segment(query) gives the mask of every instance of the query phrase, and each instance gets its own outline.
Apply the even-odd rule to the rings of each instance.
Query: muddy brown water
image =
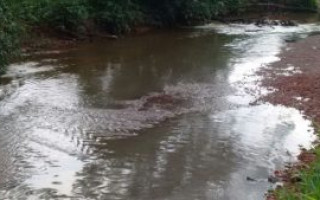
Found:
[[[248,105],[264,91],[257,85],[261,78],[254,72],[278,59],[277,55],[284,46],[286,38],[301,37],[320,30],[317,24],[307,24],[296,27],[267,27],[259,28],[252,25],[231,25],[211,24],[190,29],[163,31],[137,36],[132,36],[115,41],[98,41],[82,44],[70,49],[60,49],[27,55],[23,62],[10,65],[7,72],[0,80],[0,199],[9,200],[65,199],[94,200],[148,200],[152,199],[167,200],[262,200],[266,191],[274,186],[267,181],[269,175],[275,170],[294,160],[299,151],[299,145],[309,148],[314,137],[310,122],[295,109],[261,103],[254,106]]]

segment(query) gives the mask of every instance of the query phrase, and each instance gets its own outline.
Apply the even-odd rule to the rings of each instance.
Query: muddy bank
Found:
[[[272,92],[262,98],[262,100],[278,105],[283,105],[296,108],[301,111],[317,125],[320,121],[320,65],[319,67],[320,59],[319,55],[320,51],[320,35],[314,35],[294,43],[288,44],[280,56],[281,59],[277,62],[259,72],[262,76],[267,77],[262,81],[262,85],[268,88]],[[289,187],[302,180],[299,175],[301,170],[308,168],[309,165],[315,161],[316,155],[314,151],[308,151],[304,149],[298,157],[299,162],[288,165],[286,169],[274,172],[274,176],[278,180],[282,181]],[[272,192],[267,199],[272,200],[277,199],[275,195]]]
[[[267,95],[262,99],[274,104],[279,104],[291,107],[294,107],[302,111],[315,122],[320,122],[320,65],[319,67],[320,59],[320,36],[316,35],[294,43],[288,44],[284,51],[280,56],[281,60],[273,64],[272,66],[265,69],[260,72],[266,77],[262,84],[263,86],[275,91]]]

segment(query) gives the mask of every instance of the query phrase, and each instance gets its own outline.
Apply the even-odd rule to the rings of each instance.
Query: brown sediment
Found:
[[[92,26],[90,22],[86,22],[84,28],[86,29],[82,33],[78,33],[70,31],[64,30],[58,30],[47,27],[33,27],[26,36],[26,37],[21,39],[22,41],[22,50],[26,52],[31,51],[56,49],[66,48],[71,47],[77,45],[81,41],[87,41],[91,42],[94,40],[102,40],[104,39],[113,40],[119,37],[108,32],[98,30],[93,24]]]
[[[28,39],[23,40],[22,44],[21,45],[21,51],[25,53],[31,53],[44,50],[46,51],[50,50],[59,49],[69,48],[75,46],[78,42],[74,39],[69,39],[61,37],[57,37],[44,34],[37,34],[32,36],[31,37],[30,35]]]
[[[47,50],[69,48],[75,46],[81,42],[90,42],[104,40],[115,40],[119,38],[119,36],[111,33],[107,31],[99,30],[95,25],[90,22],[86,22],[84,28],[85,26],[85,30],[82,34],[64,30],[65,31],[61,31],[50,28],[42,27],[34,27],[28,32],[31,32],[25,36],[27,37],[20,39],[22,40],[21,45],[22,52],[27,52],[25,53],[32,52],[42,50]],[[156,28],[153,26],[146,26],[138,25],[133,27],[130,33],[134,35],[139,35],[144,34],[150,32]],[[129,32],[125,34],[128,34],[129,36]]]
[[[259,73],[265,77],[261,85],[275,91],[261,98],[263,100],[278,105],[283,105],[296,108],[301,111],[316,124],[319,124],[320,120],[320,36],[315,35],[299,41],[295,43],[291,43],[287,45],[285,50],[280,56],[281,60],[262,70]],[[316,160],[316,156],[312,151],[302,150],[301,154],[298,156],[299,162],[292,165],[281,171],[275,171],[274,175],[283,181],[286,187],[292,187],[295,183],[300,181],[297,175],[300,170],[308,168],[309,164]],[[276,196],[272,193],[266,198],[269,200],[275,200]]]
[[[262,82],[262,86],[269,88],[275,89],[275,91],[262,98],[264,100],[274,104],[278,104],[297,108],[302,111],[315,122],[320,122],[320,36],[312,36],[308,38],[294,43],[288,44],[286,49],[280,56],[281,60],[273,64],[269,67],[260,72],[264,75],[265,78]],[[289,71],[288,68],[292,68]]]

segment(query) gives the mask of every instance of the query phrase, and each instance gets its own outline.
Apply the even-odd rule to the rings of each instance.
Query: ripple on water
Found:
[[[35,63],[26,63],[26,67],[12,67],[11,80],[23,79],[23,83],[7,90],[12,93],[4,93],[4,97],[0,104],[0,173],[6,178],[0,179],[0,192],[0,196],[10,200],[25,199],[166,199],[174,200],[185,199],[262,199],[263,194],[270,185],[266,181],[267,174],[286,161],[291,161],[299,151],[299,145],[309,146],[314,138],[312,131],[308,132],[311,124],[296,110],[279,106],[265,105],[250,106],[247,104],[256,98],[257,83],[260,77],[254,76],[257,70],[269,63],[275,61],[278,53],[283,46],[283,34],[295,32],[310,32],[316,27],[310,26],[291,29],[279,28],[274,29],[262,28],[257,31],[251,26],[233,26],[208,25],[199,29],[216,30],[224,34],[242,35],[225,46],[234,54],[225,69],[227,76],[211,77],[214,81],[177,81],[173,84],[166,83],[160,92],[149,93],[133,100],[111,100],[112,105],[98,107],[89,104],[86,98],[90,97],[95,100],[96,96],[85,89],[88,85],[94,87],[100,86],[89,78],[75,73],[68,73],[68,69],[56,72],[54,76],[39,77],[35,74],[42,74],[54,69],[49,66],[42,68]],[[107,64],[106,75],[101,78],[102,91],[107,93],[120,72]],[[246,181],[247,175],[256,178],[260,181],[252,185]],[[6,87],[13,87],[15,81],[0,86],[0,92]],[[14,74],[20,71],[26,78],[18,78]],[[203,34],[194,34],[189,40],[195,40]],[[85,73],[93,73],[95,81],[97,74],[91,71]],[[80,81],[86,78],[90,79],[84,83]]]

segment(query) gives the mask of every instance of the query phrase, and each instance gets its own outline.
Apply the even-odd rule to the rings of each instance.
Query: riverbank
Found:
[[[191,29],[163,30],[138,36],[127,36],[117,41],[101,41],[85,42],[69,49],[60,47],[54,51],[36,52],[25,60],[11,65],[6,74],[9,80],[0,86],[3,96],[0,103],[1,139],[0,174],[0,196],[9,199],[41,198],[108,199],[212,199],[263,200],[265,193],[271,184],[267,182],[268,175],[291,159],[287,152],[296,155],[299,151],[299,144],[309,147],[314,138],[308,130],[311,124],[296,109],[270,105],[249,106],[251,95],[243,89],[247,86],[255,85],[250,76],[263,65],[275,60],[283,45],[282,37],[298,36],[315,31],[319,28],[305,23],[295,27],[257,27],[253,25],[235,25],[213,24]]]
[[[262,98],[266,101],[278,105],[283,105],[296,108],[301,111],[314,122],[315,126],[320,123],[320,69],[319,65],[320,61],[320,35],[314,35],[294,43],[289,43],[286,47],[284,51],[280,56],[280,60],[260,72],[266,77],[262,82],[262,86],[275,91]],[[318,173],[320,164],[319,147],[316,143],[315,148],[309,151],[305,150],[298,156],[299,162],[281,172],[279,171],[275,172],[275,175],[282,179],[285,183],[285,187],[276,191],[269,199],[320,199],[319,190],[320,186]]]
[[[166,27],[178,24],[184,24],[189,25],[193,23],[204,22],[208,21],[216,16],[239,12],[241,7],[247,3],[243,0],[227,0],[223,3],[212,1],[207,1],[199,2],[175,0],[175,2],[165,2],[157,0],[151,1],[132,1],[126,2],[112,0],[104,1],[72,0],[64,0],[50,1],[42,0],[38,1],[30,0],[14,0],[9,2],[4,0],[0,0],[0,16],[3,20],[0,23],[0,42],[1,46],[0,55],[0,73],[4,71],[5,66],[9,63],[12,58],[15,58],[22,43],[29,40],[35,31],[42,30],[46,30],[40,33],[58,33],[60,37],[72,39],[76,39],[91,38],[98,35],[104,37],[110,37],[110,35],[117,35],[130,32],[137,26],[143,26]]]
[[[264,8],[263,12],[276,11],[280,9],[274,9],[269,6],[259,4],[259,1],[255,1],[251,4],[245,0],[223,0],[213,1],[209,0],[193,1],[184,1],[180,0],[168,1],[153,0],[152,2],[146,0],[125,2],[112,0],[105,1],[71,0],[63,0],[51,1],[41,0],[37,1],[31,0],[14,0],[9,2],[0,0],[0,17],[3,19],[0,23],[0,43],[2,47],[0,51],[0,73],[5,71],[5,67],[19,52],[21,42],[30,41],[29,35],[33,34],[34,30],[49,30],[49,32],[58,32],[60,37],[72,39],[91,39],[95,36],[113,38],[117,35],[125,33],[137,31],[134,27],[173,27],[179,25],[193,25],[201,23],[207,23],[214,19],[246,12],[254,5]],[[276,1],[281,4],[281,11],[287,10],[286,7],[294,7],[298,10],[313,11],[317,9],[317,3],[313,0],[298,0],[291,3],[284,1]],[[147,30],[144,28],[138,28],[138,32]]]

